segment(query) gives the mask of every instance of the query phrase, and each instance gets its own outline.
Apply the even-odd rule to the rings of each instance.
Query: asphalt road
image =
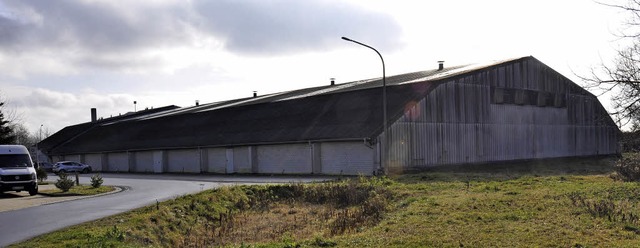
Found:
[[[331,179],[327,177],[285,177],[230,176],[192,175],[164,175],[116,174],[103,174],[104,185],[123,186],[125,190],[118,193],[95,197],[57,203],[3,212],[0,212],[0,248],[63,228],[109,216],[152,204],[158,201],[163,201],[180,196],[226,185],[245,184],[252,184],[319,181]],[[81,184],[89,184],[90,175],[81,175],[80,180]],[[51,174],[48,180],[55,180],[56,176]]]

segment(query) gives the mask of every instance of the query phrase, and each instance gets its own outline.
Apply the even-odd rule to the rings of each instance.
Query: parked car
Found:
[[[37,164],[37,168],[42,168],[47,172],[53,172],[53,167],[54,165],[48,162],[38,162]]]
[[[77,162],[69,161],[60,161],[62,162],[57,162],[53,167],[52,171],[57,174],[62,173],[77,172],[84,173],[88,173],[92,171],[92,170],[91,166]]]

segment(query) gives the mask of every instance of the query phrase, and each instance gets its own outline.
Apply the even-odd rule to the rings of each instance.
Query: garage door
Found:
[[[171,150],[167,152],[167,159],[168,172],[193,173],[200,173],[200,152],[196,149],[186,149],[184,150]]]
[[[65,158],[65,160],[69,161],[82,162],[81,160],[81,156],[79,155],[66,155]]]
[[[108,165],[107,170],[111,172],[129,172],[129,167],[128,154],[126,153],[109,153],[108,156]]]
[[[251,162],[250,157],[251,155],[249,147],[233,147],[230,153],[233,159],[231,160],[232,164],[229,167],[229,169],[233,169],[233,172],[242,173],[251,173],[252,171]],[[232,173],[231,171],[226,173]]]
[[[226,169],[227,161],[226,150],[228,149],[222,148],[214,148],[210,149],[207,149],[208,155],[207,153],[208,161],[207,168],[207,172],[218,173],[226,173]]]
[[[322,172],[323,174],[364,175],[372,175],[374,168],[374,150],[366,146],[360,142],[356,143],[340,142],[333,142],[329,143],[321,143],[321,154]]]
[[[307,144],[290,144],[288,145],[260,146],[257,148],[259,173],[283,173],[287,174],[296,173],[303,173],[307,174],[312,172],[312,159],[310,146]]]
[[[102,160],[102,154],[86,154],[85,157],[85,164],[89,165],[91,166],[93,171],[103,171]]]
[[[142,172],[149,173],[154,172],[153,163],[154,163],[153,152],[151,151],[146,151],[142,152],[136,152],[135,155],[135,164],[134,168],[132,168],[134,172]]]

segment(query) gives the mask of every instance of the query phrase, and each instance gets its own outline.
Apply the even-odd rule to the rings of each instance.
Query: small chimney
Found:
[[[254,98],[257,97],[257,91],[253,91],[253,96]]]
[[[444,61],[438,61],[439,67],[438,66],[438,71],[445,69],[444,68]]]
[[[199,100],[195,100],[195,106],[199,106]]]
[[[330,85],[335,85],[335,78],[330,78]]]
[[[97,112],[96,108],[91,108],[91,122],[96,122],[97,120]]]

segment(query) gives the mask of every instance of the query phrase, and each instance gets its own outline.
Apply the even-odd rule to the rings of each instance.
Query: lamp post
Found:
[[[386,167],[387,153],[386,151],[388,142],[387,139],[387,107],[386,86],[386,82],[385,67],[384,60],[381,54],[374,48],[368,45],[351,39],[346,37],[340,37],[344,40],[349,41],[368,48],[376,52],[379,56],[382,62],[382,75],[383,73],[382,82],[382,89],[383,121],[383,129],[382,136],[383,142],[381,142],[381,146],[380,167],[381,170],[384,174],[384,170]]]
[[[39,153],[38,144],[41,140],[41,136],[43,124],[42,123],[39,129],[38,141],[36,143],[36,155],[35,153],[36,159],[36,163],[39,167]]]

